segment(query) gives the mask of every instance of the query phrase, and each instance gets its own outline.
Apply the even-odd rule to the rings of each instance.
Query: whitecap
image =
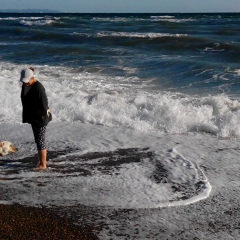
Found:
[[[33,21],[21,20],[20,23],[27,26],[40,26],[49,25],[55,22],[53,21],[55,20],[41,20]]]
[[[154,38],[171,37],[176,37],[187,36],[187,34],[179,34],[161,33],[153,33],[155,32],[149,33],[131,32],[99,32],[98,34],[97,32],[97,37],[122,37],[139,38],[149,38],[153,39]]]

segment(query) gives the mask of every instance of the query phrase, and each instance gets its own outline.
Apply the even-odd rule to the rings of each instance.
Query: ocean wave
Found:
[[[146,19],[137,17],[136,19],[136,17],[132,18],[126,17],[93,17],[92,19],[93,21],[106,22],[130,22],[135,21],[133,22],[138,21],[146,21]]]
[[[165,15],[163,16],[152,16],[149,18],[156,19],[168,19],[166,18],[171,19],[175,18],[175,16],[168,15]]]
[[[188,35],[186,34],[179,34],[161,33],[157,33],[151,32],[147,33],[133,32],[100,32],[96,34],[87,33],[77,32],[73,32],[73,35],[78,35],[84,37],[95,37],[102,38],[106,37],[123,38],[148,38],[152,39],[156,38],[173,37],[183,37]]]
[[[163,21],[175,23],[181,23],[183,22],[196,21],[192,18],[185,18],[187,19],[179,18],[179,19],[174,16],[164,15],[166,16],[150,16],[150,18],[148,17],[128,17],[96,17],[92,18],[93,21],[108,22],[120,22],[145,21],[153,21],[151,22],[159,21]]]
[[[45,20],[30,21],[26,20],[22,20],[21,19],[20,24],[27,26],[39,26],[50,25],[54,23],[56,21],[54,20],[49,20],[43,19]]]
[[[170,16],[166,15],[167,16],[151,16],[151,21],[156,22],[156,21],[165,22],[176,23],[180,23],[187,22],[196,21],[196,20],[192,18],[188,18],[184,19],[180,18],[179,19],[174,16]]]
[[[0,20],[11,20],[9,21],[16,20],[25,20],[29,21],[34,20],[43,20],[47,18],[43,16],[39,17],[30,16],[28,17],[0,17]],[[61,18],[59,17],[54,17],[51,19],[58,20]]]
[[[229,51],[233,51],[233,55],[234,54],[237,56],[240,51],[240,46],[239,44],[223,42],[224,43],[214,42],[207,42],[199,48],[197,47],[200,50],[206,52],[218,52]]]
[[[0,21],[4,21],[8,20],[11,21],[15,20],[19,20],[19,18],[17,17],[0,17]]]
[[[150,93],[141,88],[133,88],[137,78],[115,76],[116,78],[109,76],[84,72],[77,74],[63,67],[38,66],[36,74],[38,79],[43,82],[47,90],[55,122],[80,122],[113,127],[119,126],[133,129],[144,132],[166,132],[172,134],[194,132],[204,132],[223,137],[240,137],[240,104],[238,100],[231,100],[227,96],[221,95],[202,97],[194,97],[186,96],[165,92],[154,92]],[[21,105],[19,99],[19,93],[20,89],[12,88],[16,80],[11,80],[13,74],[11,70],[6,70],[6,64],[1,66],[2,77],[0,78],[1,82],[0,99],[2,103],[2,110],[0,116],[0,123],[9,122],[21,122]],[[15,75],[18,76],[20,71],[20,67],[14,66],[15,70]],[[3,81],[3,79],[11,79],[8,81]]]
[[[96,34],[97,37],[121,37],[138,38],[154,38],[171,37],[176,37],[187,36],[187,34],[179,34],[161,33],[153,33],[155,32],[150,33],[130,32],[101,32]]]
[[[20,20],[29,20],[27,21],[32,20],[41,20],[46,18],[44,17],[36,17],[30,16],[32,17],[19,17]]]
[[[155,19],[151,21],[160,21],[165,22],[176,23],[180,23],[192,21],[196,21],[192,19],[172,19],[166,18],[164,19]]]
[[[240,69],[237,69],[233,72],[237,75],[235,76],[240,76]]]

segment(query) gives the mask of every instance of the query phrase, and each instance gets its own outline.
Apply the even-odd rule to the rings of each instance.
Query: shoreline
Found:
[[[239,195],[240,186],[239,175],[239,142],[234,139],[222,139],[208,135],[192,134],[180,135],[166,135],[161,138],[156,138],[156,145],[161,147],[161,152],[174,147],[187,159],[198,165],[203,171],[212,187],[212,190],[208,198],[190,205],[172,207],[137,209],[118,209],[99,205],[85,204],[81,197],[75,204],[60,204],[60,201],[67,201],[69,197],[65,200],[57,188],[58,194],[48,199],[46,194],[55,192],[49,190],[51,185],[47,185],[53,176],[51,172],[48,177],[43,174],[32,176],[31,171],[25,169],[33,166],[36,160],[31,155],[35,146],[26,141],[30,157],[24,157],[24,148],[22,149],[23,153],[15,156],[19,163],[13,168],[5,168],[3,177],[23,177],[23,183],[36,183],[20,193],[21,185],[14,186],[14,181],[3,181],[2,200],[8,200],[25,203],[34,206],[49,206],[50,211],[58,216],[68,216],[68,223],[79,225],[83,230],[86,225],[90,226],[90,233],[96,233],[99,239],[108,240],[136,239],[141,240],[149,239],[154,240],[164,239],[175,240],[180,239],[185,240],[189,239],[214,240],[235,240],[240,238],[239,225],[239,214],[240,210]],[[62,122],[55,130],[52,125],[49,129],[49,143],[55,144],[54,138],[58,139],[58,144],[51,146],[50,152],[51,164],[57,163],[65,155],[69,156],[67,164],[60,164],[55,170],[65,177],[72,171],[85,174],[81,165],[72,165],[74,153],[90,152],[96,154],[103,154],[105,141],[101,140],[105,133],[104,129],[91,126],[91,131],[86,127],[76,123],[65,126]],[[5,126],[5,134],[16,143],[21,143],[21,139],[27,139],[25,126],[18,130],[11,125]],[[46,180],[46,192],[39,201],[39,194],[33,194],[34,186],[38,186],[38,182],[34,180],[40,177]],[[111,148],[118,146],[123,147],[135,147],[123,141],[133,132],[127,131],[118,136],[118,145],[113,141]],[[142,147],[154,137],[144,136],[142,139],[140,134],[136,134],[138,147]],[[91,144],[95,147],[88,151],[89,137],[95,135],[99,137]],[[57,131],[61,128],[68,134],[59,136]],[[15,215],[14,210],[7,214],[11,217]],[[71,136],[71,142],[63,141]],[[82,194],[84,190],[76,183]],[[83,131],[75,131],[77,126]],[[1,240],[16,238],[4,238],[0,236]],[[41,189],[44,190],[44,186],[40,184]],[[81,154],[81,161],[85,162]],[[65,186],[64,194],[66,190],[69,186]],[[26,239],[40,239],[31,237]],[[19,233],[24,230],[20,227]],[[57,227],[62,227],[61,222]],[[70,236],[63,239],[71,239]],[[122,155],[126,158],[126,154]],[[14,189],[18,190],[10,192]]]
[[[17,204],[6,205],[0,204],[0,230],[0,239],[3,240],[12,239],[16,240],[43,239],[47,240],[62,239],[87,240],[95,240],[99,239],[95,233],[96,231],[93,226],[85,226],[81,227],[74,224],[69,217],[63,216],[59,216],[56,212],[46,208],[41,207],[30,207]]]

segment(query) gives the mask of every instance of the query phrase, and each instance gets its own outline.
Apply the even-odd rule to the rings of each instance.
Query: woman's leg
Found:
[[[38,127],[38,126],[32,124],[32,128],[35,140],[35,142],[37,146],[39,158],[40,163],[39,164],[35,169],[37,170],[46,169],[47,167],[47,163],[46,165],[47,159],[47,152],[45,142],[46,126],[42,127]]]
[[[40,163],[35,169],[46,169],[47,167],[47,163],[46,165],[47,161],[47,151],[46,149],[44,150],[38,150],[38,152]]]

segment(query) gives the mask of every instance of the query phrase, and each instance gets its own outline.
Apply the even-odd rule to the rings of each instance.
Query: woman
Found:
[[[31,124],[35,140],[37,146],[40,163],[35,169],[38,170],[46,169],[47,167],[46,160],[47,162],[47,152],[45,142],[46,127],[49,122],[52,118],[48,105],[48,100],[43,86],[40,82],[35,79],[34,74],[34,68],[29,68],[21,71],[21,75],[20,80],[23,84],[22,86],[21,97],[23,109],[22,114],[22,122]]]

